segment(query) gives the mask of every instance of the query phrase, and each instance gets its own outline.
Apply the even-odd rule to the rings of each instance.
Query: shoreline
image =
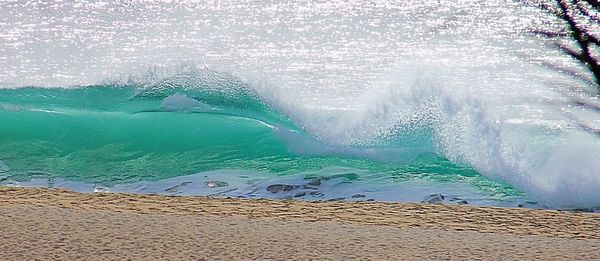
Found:
[[[88,260],[153,260],[157,259],[196,260],[216,259],[235,260],[261,259],[294,260],[317,259],[321,260],[358,259],[392,260],[405,259],[509,259],[590,260],[597,259],[600,248],[600,215],[591,213],[577,213],[542,210],[404,203],[358,202],[317,202],[219,198],[192,196],[168,196],[106,193],[81,193],[60,189],[0,187],[0,260],[46,259],[63,260],[83,259]]]
[[[26,206],[67,208],[81,210],[102,210],[148,214],[199,215],[208,216],[230,216],[306,222],[327,221],[349,224],[358,224],[400,227],[398,228],[413,227],[460,231],[473,231],[487,233],[501,233],[517,235],[534,235],[554,237],[585,239],[600,239],[600,214],[519,208],[506,208],[413,203],[365,202],[313,202],[289,200],[223,198],[197,196],[172,196],[110,193],[81,193],[63,189],[29,188],[0,187],[0,207]]]

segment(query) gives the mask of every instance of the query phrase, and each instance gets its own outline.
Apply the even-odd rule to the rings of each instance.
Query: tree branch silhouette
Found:
[[[553,45],[585,67],[590,74],[594,77],[592,83],[585,77],[572,70],[566,70],[558,66],[550,66],[553,68],[577,77],[596,87],[596,95],[600,97],[600,0],[548,0],[544,2],[536,2],[538,8],[563,22],[563,27],[556,30],[532,30],[531,33],[553,39]],[[581,129],[600,138],[600,130],[592,125],[584,121],[573,112],[565,111],[565,116],[570,119]],[[569,106],[573,106],[587,109],[594,112],[600,113],[600,102],[588,99],[575,98],[568,101]],[[532,3],[527,0],[522,0],[526,3]]]
[[[593,75],[597,90],[596,94],[600,95],[600,54],[596,54],[600,48],[600,31],[593,31],[600,29],[600,0],[556,0],[548,3],[539,3],[538,7],[544,11],[563,21],[565,25],[563,29],[559,31],[537,30],[533,30],[532,33],[550,38],[555,39],[555,46],[587,68],[588,71]]]

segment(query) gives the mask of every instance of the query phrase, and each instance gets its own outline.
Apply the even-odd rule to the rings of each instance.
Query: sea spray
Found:
[[[481,194],[480,198],[493,198],[515,207],[512,197],[526,201],[520,190],[540,203],[534,206],[559,208],[599,206],[598,139],[581,130],[573,115],[587,125],[599,126],[598,115],[568,101],[591,98],[588,93],[573,91],[589,88],[585,82],[552,69],[558,66],[582,72],[570,58],[545,46],[551,42],[526,34],[532,27],[552,27],[556,23],[536,9],[514,1],[370,1],[259,3],[232,0],[217,4],[189,2],[168,3],[162,2],[129,5],[42,1],[30,6],[30,2],[8,2],[0,4],[0,45],[11,47],[0,49],[0,119],[0,158],[9,169],[7,182],[26,183],[53,178],[53,184],[91,184],[99,182],[108,187],[163,180],[210,171],[235,169],[271,175],[275,179],[339,166],[386,177],[400,196],[407,192],[401,182],[432,181],[437,194],[457,184]],[[361,184],[373,175],[347,182]]]

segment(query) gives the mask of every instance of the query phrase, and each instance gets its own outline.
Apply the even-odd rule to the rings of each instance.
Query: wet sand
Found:
[[[580,259],[591,260],[600,258],[600,214],[576,213],[542,210],[394,203],[311,202],[212,198],[202,197],[175,197],[101,193],[85,194],[61,190],[13,188],[1,187],[0,192],[0,260],[47,259],[201,259],[335,259],[358,258],[389,259],[482,259]]]

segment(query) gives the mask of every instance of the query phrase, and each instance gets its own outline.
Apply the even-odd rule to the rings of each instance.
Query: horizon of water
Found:
[[[571,115],[576,115],[591,126],[600,126],[599,116],[568,104],[569,99],[589,99],[590,84],[548,67],[547,62],[572,69],[587,78],[582,69],[542,39],[526,34],[531,28],[558,26],[536,9],[511,1],[401,1],[346,1],[282,2],[278,1],[160,2],[118,1],[114,2],[6,1],[0,7],[0,84],[0,184],[67,187],[86,192],[102,186],[109,191],[286,198],[403,201],[419,201],[431,194],[445,194],[447,204],[467,200],[470,204],[559,208],[592,208],[600,206],[600,161],[600,139],[578,128]]]

